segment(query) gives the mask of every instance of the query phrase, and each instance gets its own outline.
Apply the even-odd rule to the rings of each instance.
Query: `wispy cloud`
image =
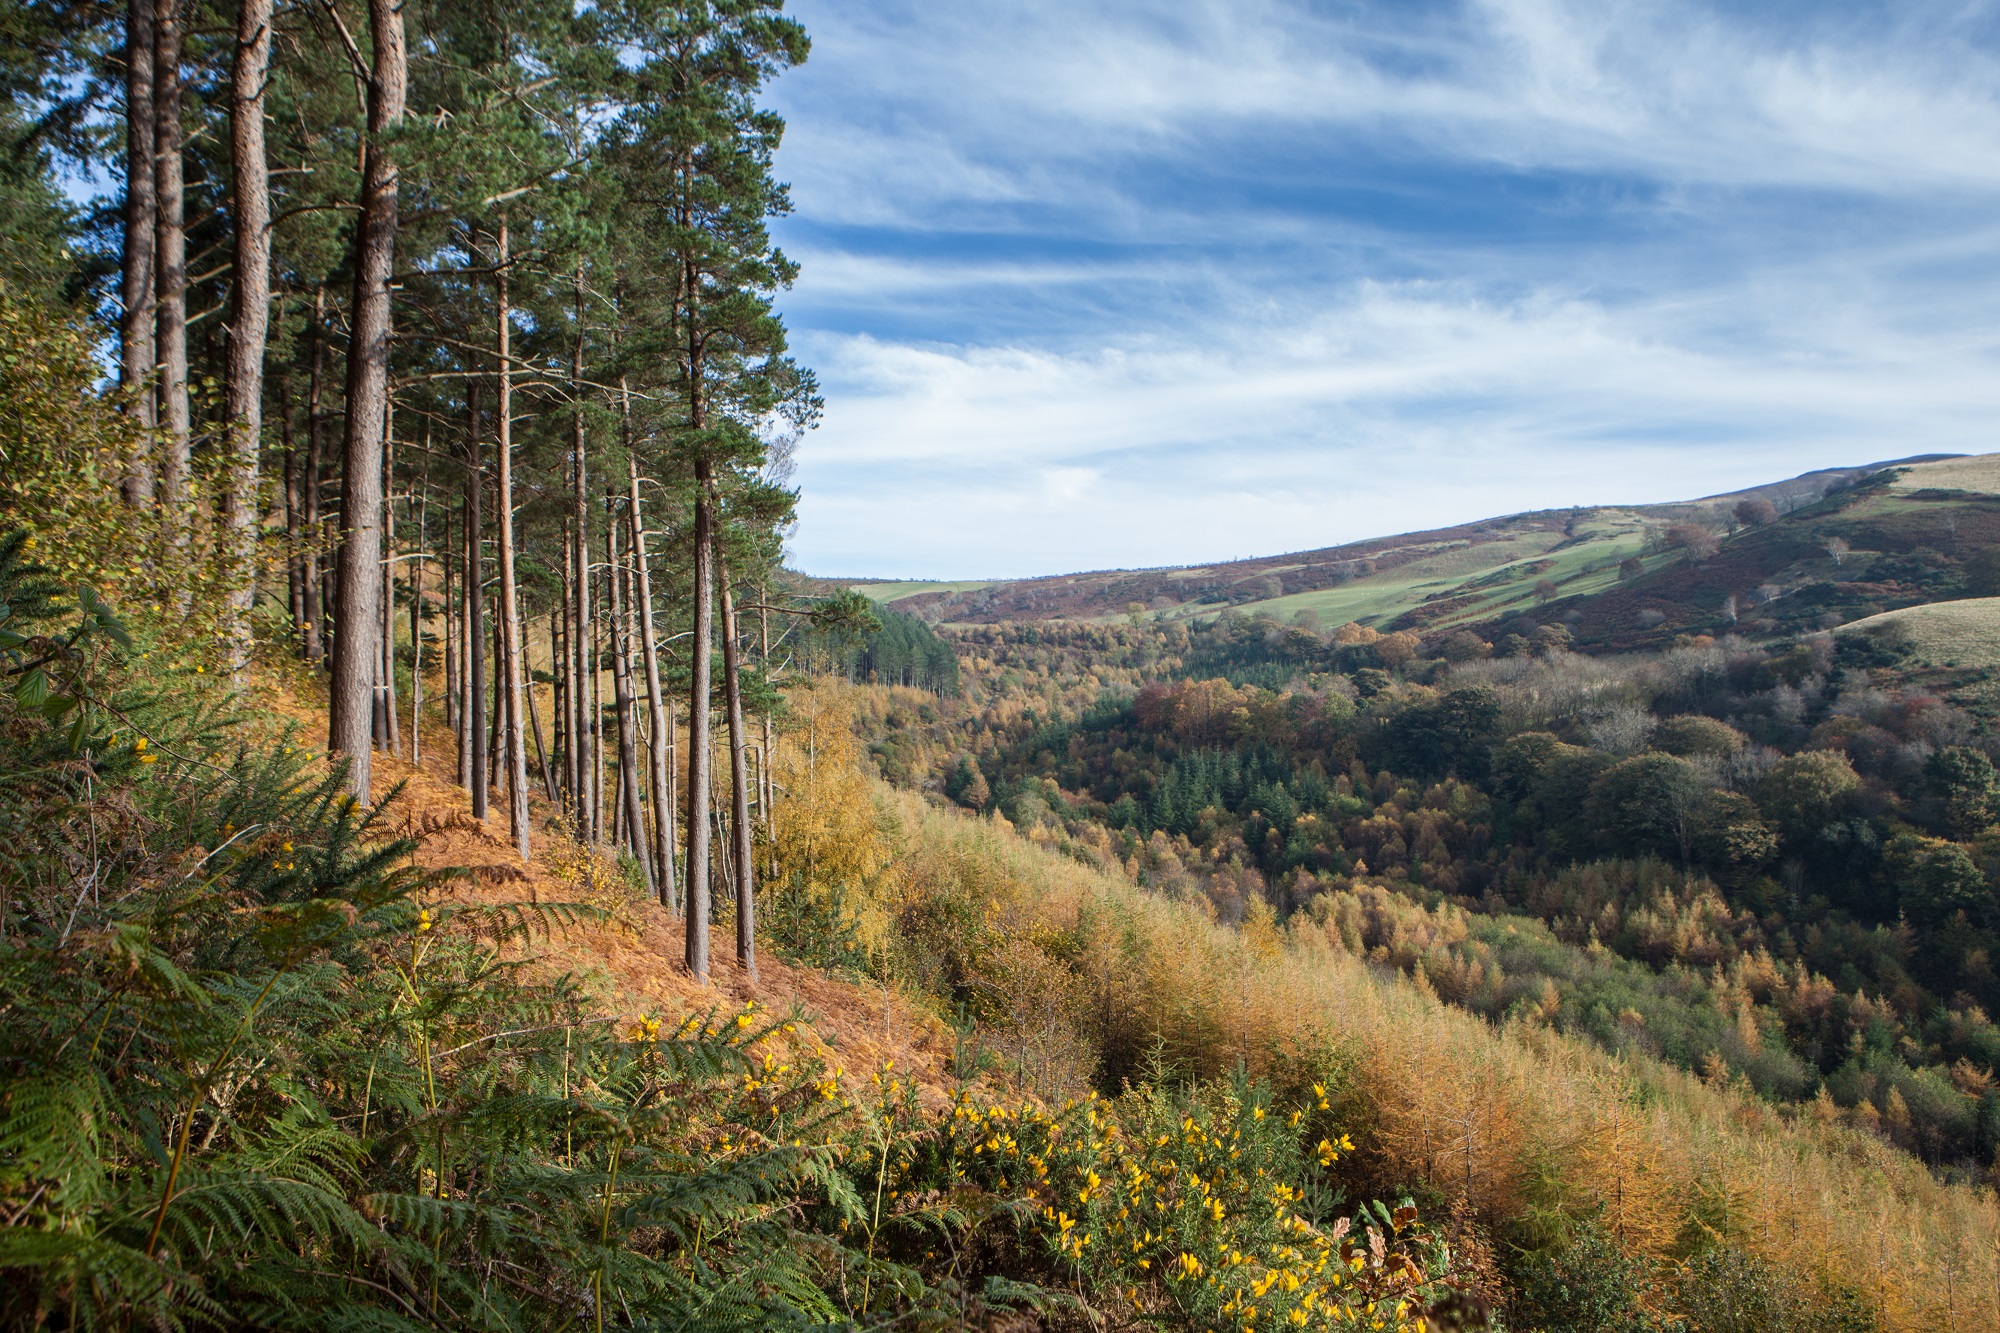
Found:
[[[784,234],[807,268],[787,307],[800,349],[828,386],[828,422],[801,450],[806,499],[796,555],[814,570],[962,575],[1201,560],[1311,545],[1540,504],[1671,497],[1896,452],[1992,449],[2000,272],[1989,214],[2000,187],[2000,69],[1990,8],[1820,6],[1756,20],[1685,4],[1495,0],[1458,4],[1205,3],[1170,7],[1029,0],[1001,7],[798,4],[816,39],[814,61],[780,86],[792,127],[783,161],[800,207]]]

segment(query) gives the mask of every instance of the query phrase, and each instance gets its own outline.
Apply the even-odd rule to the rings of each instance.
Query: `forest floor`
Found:
[[[451,734],[440,726],[424,726],[417,764],[402,755],[377,751],[372,758],[373,785],[378,801],[395,791],[380,814],[388,832],[416,841],[415,862],[428,870],[463,869],[467,875],[444,883],[443,901],[473,904],[583,904],[604,915],[552,926],[529,946],[515,947],[545,978],[570,974],[604,1015],[624,1026],[652,1016],[669,1029],[688,1018],[718,1012],[732,1017],[753,1002],[763,1014],[800,1023],[791,1039],[799,1055],[816,1056],[851,1080],[891,1067],[914,1081],[927,1106],[945,1105],[957,1083],[951,1072],[958,1037],[947,1023],[894,987],[790,963],[760,948],[754,981],[735,959],[733,928],[723,922],[713,931],[711,976],[699,981],[684,966],[685,920],[630,886],[607,853],[586,848],[556,826],[555,811],[538,792],[531,796],[531,860],[524,865],[514,850],[503,790],[491,791],[487,819],[473,817],[470,792],[456,783],[456,759]],[[257,705],[312,738],[326,734],[326,708],[312,685],[266,678],[253,693]]]

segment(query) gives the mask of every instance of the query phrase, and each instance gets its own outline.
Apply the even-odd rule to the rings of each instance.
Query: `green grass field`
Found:
[[[1436,553],[1339,586],[1238,605],[1240,613],[1268,612],[1284,619],[1309,609],[1329,628],[1350,621],[1372,626],[1381,626],[1432,598],[1474,596],[1475,602],[1429,624],[1428,628],[1487,619],[1509,611],[1530,612],[1539,604],[1533,586],[1544,577],[1557,582],[1561,597],[1599,591],[1616,581],[1618,562],[1640,550],[1643,527],[1638,517],[1607,509],[1594,514],[1571,545],[1557,533],[1532,528],[1490,543],[1447,543]],[[1165,619],[1216,614],[1218,606],[1190,603],[1157,613]]]
[[[1904,608],[1857,620],[1839,628],[1841,635],[1893,629],[1900,632],[1913,649],[1913,655],[1922,666],[1941,668],[1976,668],[2000,666],[2000,598],[1973,598]]]
[[[1988,454],[1915,465],[1902,469],[1893,489],[1909,491],[1926,489],[1957,490],[2000,495],[2000,454]]]
[[[905,598],[925,593],[970,591],[993,586],[993,580],[951,582],[913,580],[909,581],[855,584],[851,586],[879,606]]]

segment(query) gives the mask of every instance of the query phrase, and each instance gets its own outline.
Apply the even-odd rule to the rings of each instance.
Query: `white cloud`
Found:
[[[1798,12],[1790,28],[1753,24],[1677,0],[1479,0],[1456,13],[1425,19],[1384,6],[1327,18],[1308,5],[1277,2],[1172,6],[1020,0],[1002,7],[800,5],[826,60],[841,65],[821,86],[811,63],[778,96],[797,108],[801,189],[831,215],[849,220],[1046,197],[1049,183],[1109,158],[1210,140],[1250,126],[1388,129],[1429,149],[1519,166],[1633,169],[1691,183],[1816,185],[1885,191],[1916,183],[1989,190],[2000,184],[2000,60],[1956,34],[1958,7],[1913,3],[1897,25],[1850,23],[1836,5]],[[841,77],[849,65],[888,74],[860,89]],[[871,119],[866,107],[893,107],[897,114]]]
[[[1065,354],[1034,348],[913,346],[860,337],[815,340],[810,356],[838,389],[838,409],[802,449],[803,520],[796,548],[809,569],[963,575],[1194,561],[1315,546],[1534,506],[1675,499],[1828,465],[1922,451],[1976,452],[1999,447],[2000,382],[1989,346],[1888,333],[1879,322],[1821,325],[1810,300],[1793,302],[1800,321],[1772,330],[1784,351],[1754,358],[1687,345],[1709,315],[1700,301],[1618,311],[1585,300],[1541,297],[1502,307],[1424,286],[1368,285],[1346,304],[1287,323],[1210,328],[1204,341]],[[868,533],[896,529],[895,571],[867,564]],[[934,532],[910,513],[938,515]]]
[[[1004,7],[794,0],[817,40],[814,61],[777,87],[792,126],[782,160],[801,210],[787,244],[807,261],[792,313],[797,349],[827,385],[828,421],[802,448],[800,560],[815,571],[969,576],[1215,559],[1304,547],[1532,507],[1710,493],[1818,466],[1917,452],[1990,450],[2000,393],[2000,269],[1991,198],[2000,188],[2000,61],[1977,40],[1984,7],[1722,9],[1665,0],[1467,0],[1456,7],[1221,0],[1163,6],[1096,0],[1016,0]]]

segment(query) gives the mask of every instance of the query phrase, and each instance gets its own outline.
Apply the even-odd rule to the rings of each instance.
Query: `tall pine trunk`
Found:
[[[155,322],[156,305],[157,145],[154,76],[155,0],[129,0],[126,33],[126,191],[122,261],[121,380],[128,393],[130,410],[147,433],[157,424],[156,391],[152,381],[156,363]],[[149,505],[154,500],[155,476],[151,453],[155,442],[148,436],[132,462],[123,483],[124,499],[134,507]]]
[[[466,491],[464,614],[467,670],[465,699],[461,709],[465,740],[461,748],[461,781],[470,789],[474,818],[485,819],[488,811],[488,772],[484,718],[486,682],[481,534],[483,530],[480,461],[479,385],[477,379],[470,381],[468,392],[468,457]]]
[[[650,734],[649,755],[653,797],[653,843],[655,851],[657,888],[661,904],[672,910],[676,896],[674,872],[675,824],[668,771],[672,740],[671,723],[662,689],[649,563],[642,517],[640,478],[636,454],[631,448],[629,425],[630,399],[628,382],[621,376],[621,396],[627,422],[629,517],[637,584],[637,613],[646,683]]]
[[[311,329],[307,415],[307,447],[303,478],[304,514],[303,528],[312,551],[302,559],[304,621],[303,652],[308,661],[318,663],[324,656],[324,611],[322,485],[323,457],[324,287],[316,287]]]
[[[755,918],[755,888],[746,757],[746,732],[741,698],[738,630],[726,558],[716,558],[722,617],[725,696],[730,753],[731,783],[732,870],[734,882],[737,960],[753,983],[757,978],[754,926]]]
[[[393,400],[385,412],[382,489],[382,528],[384,536],[384,557],[381,563],[381,625],[379,670],[381,674],[378,701],[383,749],[389,753],[401,756],[399,714],[394,663],[394,573],[396,560],[393,509],[393,404]]]
[[[302,519],[301,458],[295,435],[292,410],[293,394],[292,374],[289,366],[281,378],[279,389],[280,413],[280,444],[284,467],[283,474],[287,585],[287,606],[290,629],[295,638],[304,633],[304,574],[301,554]]]
[[[330,749],[350,757],[353,795],[364,805],[370,802],[369,748],[371,679],[379,645],[378,567],[382,557],[380,473],[387,409],[393,261],[398,219],[398,168],[384,138],[402,119],[405,107],[407,68],[401,0],[369,0],[373,58],[368,91],[368,142],[365,148],[361,208],[354,244],[354,285],[346,383],[346,415],[343,439],[343,539],[339,560],[340,611],[331,684]]]
[[[441,548],[443,553],[441,586],[444,623],[441,641],[443,676],[443,703],[446,723],[456,735],[459,698],[458,685],[457,615],[454,594],[454,567],[456,563],[451,508],[448,502],[443,505]]]
[[[614,514],[607,514],[606,547],[612,591],[615,630],[612,651],[614,674],[614,702],[618,734],[619,785],[629,848],[641,867],[648,892],[655,890],[655,876],[647,840],[639,780],[637,722],[631,678],[631,645],[632,637],[630,580],[618,549],[618,527]],[[607,505],[616,501],[607,493]]]
[[[565,515],[562,524],[562,605],[550,613],[550,655],[556,676],[556,751],[562,755],[562,807],[574,822],[576,807],[576,605],[576,556],[570,538],[570,520]]]
[[[156,204],[155,219],[155,360],[158,374],[159,424],[163,431],[160,487],[175,545],[184,546],[188,539],[187,504],[191,441],[191,412],[188,391],[188,374],[181,76],[185,0],[161,0],[155,11],[155,42],[153,70]]]
[[[422,622],[427,564],[425,557],[427,546],[428,460],[431,455],[431,432],[427,424],[425,439],[426,467],[418,492],[422,500],[412,499],[412,517],[417,529],[417,546],[410,568],[410,625],[413,649],[412,696],[409,761],[414,767],[420,763],[420,731],[423,694],[423,649]]]
[[[767,839],[775,839],[775,781],[772,770],[774,754],[773,716],[768,706],[762,717],[762,748],[760,753],[759,772],[762,793],[761,812]],[[760,644],[760,666],[768,678],[770,670],[769,590],[767,585],[760,590],[759,609],[761,633]]]
[[[591,620],[591,593],[586,452],[587,444],[583,380],[585,344],[583,274],[580,263],[573,279],[575,330],[571,371],[572,387],[572,516],[574,527],[573,616],[575,669],[574,696],[575,732],[575,812],[578,836],[593,842],[599,825],[595,773],[595,744],[598,719],[591,713],[595,704],[597,662],[594,656],[594,635]]]
[[[521,653],[521,633],[515,571],[511,442],[511,312],[509,306],[509,233],[504,220],[498,229],[497,300],[498,393],[496,411],[497,512],[500,591],[502,685],[505,697],[504,747],[511,832],[519,855],[525,863],[531,857]]]
[[[709,497],[709,467],[705,461],[697,464],[698,487],[694,531],[694,598],[689,711],[690,715],[688,841],[684,894],[685,902],[686,966],[697,979],[707,979],[710,965],[710,759],[711,739],[710,694],[712,619],[711,605],[714,593],[713,550],[713,514]]]
[[[227,605],[227,653],[232,670],[239,672],[247,664],[250,647],[249,615],[255,595],[259,467],[262,421],[263,373],[271,295],[270,195],[264,123],[266,86],[270,61],[273,0],[239,0],[230,107],[234,241],[234,303],[225,372],[225,394],[229,433],[229,479],[223,500],[222,518],[231,569]]]

